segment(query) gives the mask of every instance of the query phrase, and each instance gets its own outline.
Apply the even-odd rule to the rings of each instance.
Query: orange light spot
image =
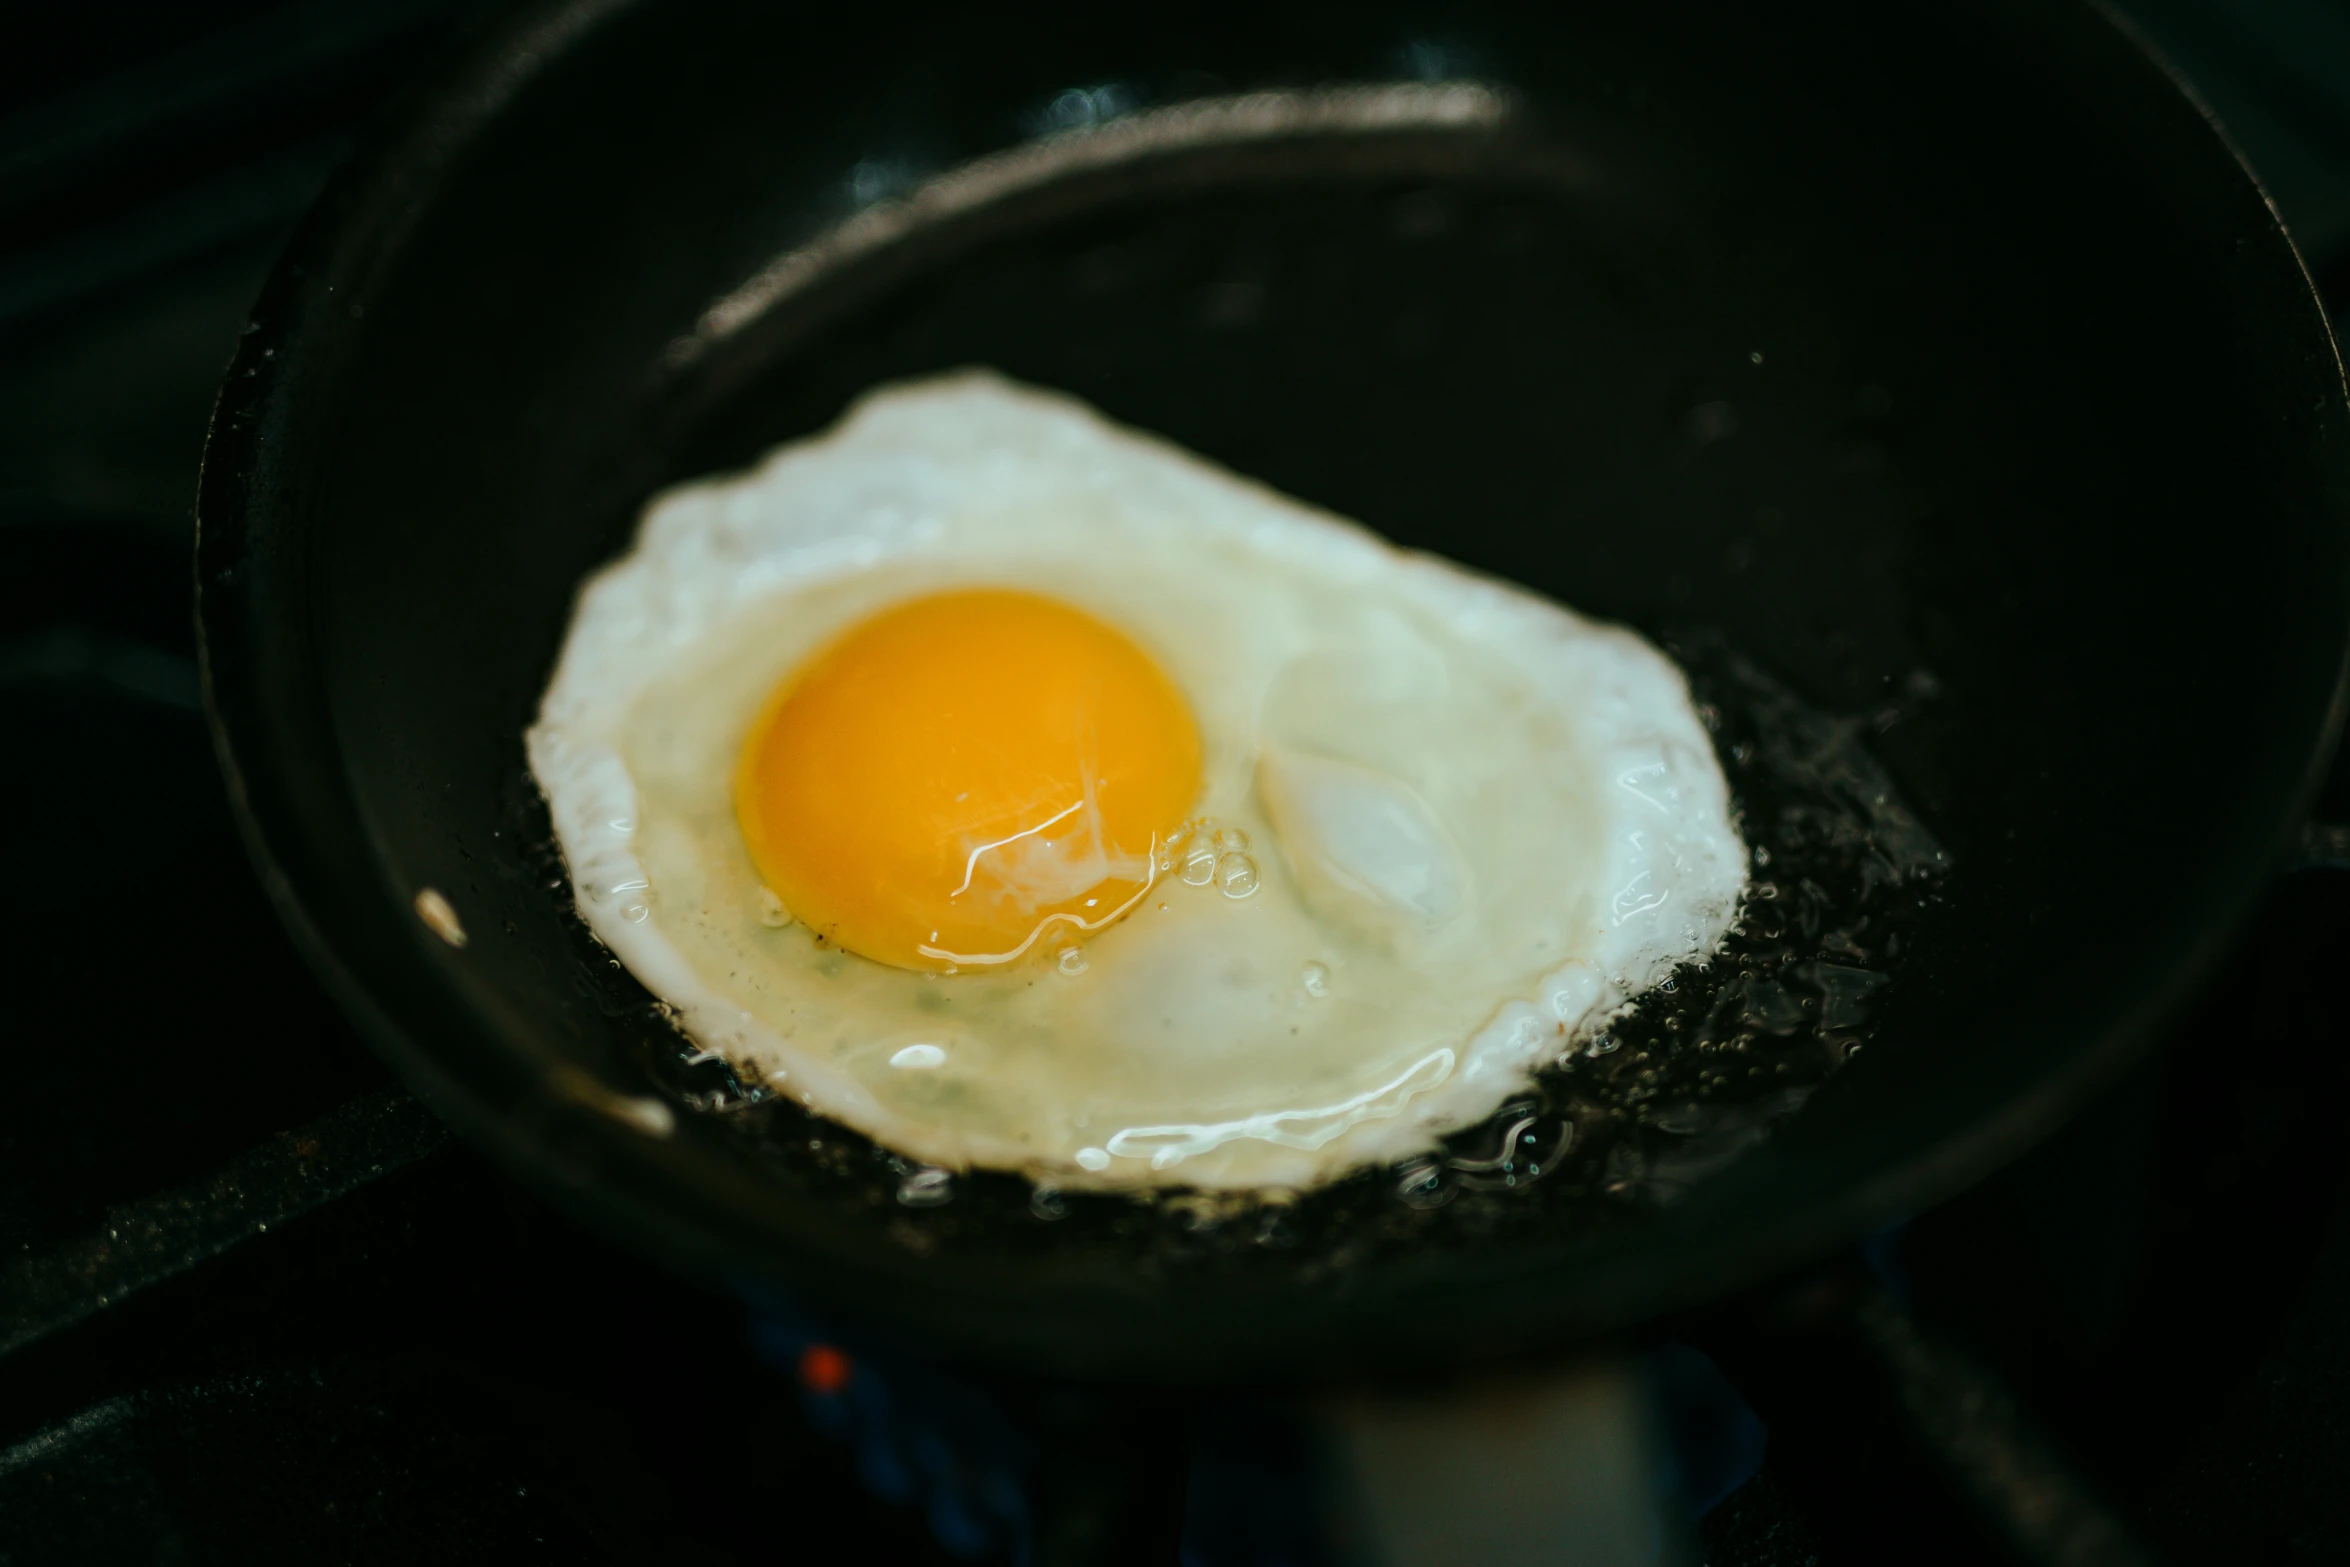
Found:
[[[844,1352],[830,1345],[814,1344],[804,1349],[798,1363],[798,1377],[808,1391],[825,1396],[837,1394],[845,1388],[852,1375],[852,1362]]]

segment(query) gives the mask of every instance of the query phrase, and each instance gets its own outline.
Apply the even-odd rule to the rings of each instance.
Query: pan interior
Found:
[[[1014,40],[941,14],[912,54],[845,32],[801,90],[809,41],[763,7],[625,13],[574,45],[444,166],[405,239],[303,347],[320,397],[296,418],[274,504],[300,524],[316,681],[372,861],[366,911],[321,920],[397,953],[358,962],[363,983],[417,992],[407,1032],[487,1126],[588,1179],[626,1185],[636,1231],[757,1288],[779,1283],[949,1346],[1042,1365],[1176,1374],[1457,1343],[1431,1316],[1476,1303],[1487,1346],[1616,1319],[1859,1222],[1936,1156],[1957,1172],[2019,1102],[2087,1072],[2138,1002],[2176,977],[2288,812],[2331,689],[2343,569],[2312,433],[2340,412],[2321,329],[2259,198],[2183,105],[2092,18],[2043,38],[2110,102],[2073,106],[1986,35],[1913,15],[1781,17],[1676,5],[1610,15],[1464,14],[1436,36],[1398,12],[1161,36],[1139,21]],[[1290,1243],[1168,1250],[1134,1214],[1045,1227],[1009,1196],[915,1213],[840,1170],[842,1139],[794,1155],[772,1119],[694,1112],[682,1096],[724,1084],[673,1079],[674,1135],[564,1118],[475,1065],[631,1095],[674,1040],[573,918],[520,750],[581,576],[621,548],[647,495],[819,429],[873,385],[970,363],[1061,390],[1275,487],[1607,619],[1718,639],[1826,712],[1888,719],[1869,742],[1958,865],[1870,1045],[1767,1145],[1674,1206],[1510,1226],[1508,1245],[1363,1255],[1342,1223]],[[1395,79],[1404,68],[1490,93],[1502,110],[1468,124],[1359,125],[1145,150],[913,221],[694,348],[713,302],[843,224],[1008,146],[1159,107]],[[423,886],[444,890],[474,938],[443,951],[402,922]]]

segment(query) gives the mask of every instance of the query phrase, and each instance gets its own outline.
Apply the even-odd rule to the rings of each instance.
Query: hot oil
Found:
[[[1810,706],[1720,636],[1700,632],[1665,641],[1686,674],[1723,766],[1751,860],[1749,891],[1737,922],[1710,964],[1686,967],[1601,1026],[1563,1044],[1524,1092],[1427,1154],[1307,1193],[1098,1195],[1064,1192],[998,1172],[952,1174],[902,1158],[747,1081],[719,1058],[688,1045],[651,1064],[678,1096],[730,1123],[788,1185],[890,1218],[889,1234],[918,1253],[967,1243],[1018,1249],[1090,1240],[1129,1252],[1145,1269],[1226,1265],[1278,1255],[1306,1274],[1353,1265],[1392,1251],[1442,1249],[1539,1231],[1548,1238],[1673,1203],[1762,1143],[1821,1083],[1865,1049],[1921,928],[1937,907],[1949,857],[1907,805],[1871,746],[1878,733],[1934,699],[1936,681],[1914,671],[1894,705],[1857,718]]]
[[[1747,897],[1720,954],[1705,968],[1687,967],[1559,1056],[1532,1087],[1480,1126],[1394,1171],[1396,1196],[1405,1206],[1430,1211],[1468,1193],[1522,1192],[1545,1180],[1614,1201],[1669,1204],[1753,1147],[1862,1047],[1948,867],[1948,856],[1908,807],[1868,744],[1873,728],[1899,721],[1900,706],[1858,719],[1813,709],[1718,637],[1696,635],[1667,644],[1687,673],[1723,765],[1752,861]],[[1929,701],[1934,682],[1920,671],[1909,679],[1906,701]]]

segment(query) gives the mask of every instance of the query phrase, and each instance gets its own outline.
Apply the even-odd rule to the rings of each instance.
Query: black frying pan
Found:
[[[1369,7],[1244,12],[838,7],[817,18],[712,1],[551,6],[496,36],[333,187],[272,278],[222,392],[204,468],[198,573],[206,678],[226,765],[273,895],[338,994],[420,1093],[546,1190],[677,1265],[957,1355],[1055,1372],[1127,1378],[1286,1376],[1525,1346],[1627,1322],[1785,1266],[1953,1192],[2048,1130],[2138,1049],[2268,880],[2338,723],[2350,613],[2344,387],[2324,317],[2264,197],[2194,104],[2105,16],[2082,5]],[[573,917],[520,749],[581,576],[620,548],[649,493],[820,427],[866,386],[970,362],[1057,387],[1290,492],[1604,616],[1720,637],[1824,710],[1865,713],[1921,668],[1941,692],[1873,743],[1955,864],[1868,1045],[1762,1146],[1667,1205],[1540,1197],[1447,1208],[1421,1237],[1359,1182],[1270,1244],[1177,1235],[1166,1217],[1106,1201],[1046,1224],[1014,1182],[974,1181],[944,1209],[900,1208],[879,1153],[775,1105],[699,1110],[735,1086],[676,1068],[676,1041]],[[1403,115],[1260,113],[1333,84],[1420,83]],[[419,888],[445,891],[471,937],[454,950],[413,912]],[[1428,110],[1464,81],[1492,88],[1496,113]]]

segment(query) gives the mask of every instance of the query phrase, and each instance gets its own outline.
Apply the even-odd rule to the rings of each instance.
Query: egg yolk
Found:
[[[1118,630],[1070,606],[1024,591],[974,588],[904,601],[848,629],[784,679],[750,730],[735,773],[736,814],[755,867],[792,915],[824,938],[870,959],[933,973],[1009,962],[1034,949],[1058,950],[1105,926],[1134,906],[1155,877],[1154,856],[1195,804],[1201,777],[1200,735],[1180,692],[1146,653]]]

